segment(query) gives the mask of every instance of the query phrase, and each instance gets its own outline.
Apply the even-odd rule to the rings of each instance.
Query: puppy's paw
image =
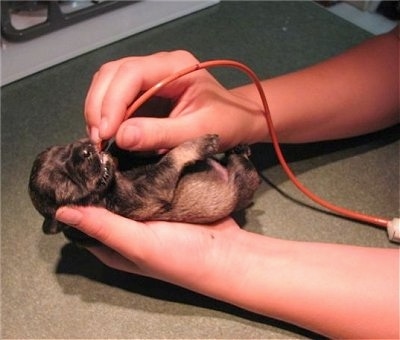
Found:
[[[195,142],[198,141],[198,151],[201,158],[205,158],[213,155],[217,153],[219,148],[219,136],[216,134],[207,134],[195,140]]]

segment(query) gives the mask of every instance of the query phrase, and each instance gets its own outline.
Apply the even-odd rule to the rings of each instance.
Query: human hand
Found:
[[[197,225],[159,221],[141,223],[114,214],[102,208],[90,207],[63,207],[58,210],[55,218],[74,227],[103,243],[104,247],[92,247],[88,249],[105,264],[113,268],[170,282],[204,294],[219,297],[219,291],[226,295],[226,280],[234,275],[234,280],[240,280],[244,277],[240,274],[240,264],[244,257],[241,253],[242,248],[244,253],[251,254],[251,249],[243,248],[246,232],[241,229],[232,219],[228,218],[211,225]]]
[[[171,148],[187,140],[208,133],[217,133],[221,139],[221,149],[226,149],[241,143],[252,143],[264,140],[268,134],[262,108],[259,104],[226,89],[206,70],[199,70],[174,81],[158,91],[157,95],[172,101],[173,107],[168,118],[162,119],[151,117],[137,117],[129,119],[123,122],[125,113],[130,105],[140,93],[150,88],[168,76],[189,66],[196,65],[198,61],[191,53],[184,51],[175,51],[171,52],[163,52],[143,57],[129,57],[104,64],[95,75],[87,95],[85,106],[85,117],[91,140],[96,143],[114,137],[121,148],[134,150],[149,150]],[[155,112],[149,112],[148,116],[153,116]]]

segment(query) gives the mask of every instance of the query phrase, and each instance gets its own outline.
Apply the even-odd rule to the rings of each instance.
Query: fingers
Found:
[[[150,239],[146,228],[144,228],[142,223],[136,222],[114,214],[103,208],[91,207],[63,207],[57,210],[56,216],[57,220],[72,226],[90,236],[96,239],[107,246],[113,249],[122,255],[133,261],[144,258],[143,252],[145,248],[140,245],[149,245]]]
[[[190,53],[183,51],[174,51],[154,54],[150,56],[142,57],[130,57],[111,62],[103,65],[94,77],[85,102],[85,117],[91,134],[96,135],[93,131],[97,130],[101,139],[108,139],[113,137],[124,118],[125,113],[127,109],[141,91],[148,89],[171,74],[183,68],[198,63],[197,59],[193,57]],[[162,94],[168,97],[177,97],[185,89],[176,82],[171,90],[162,89]]]

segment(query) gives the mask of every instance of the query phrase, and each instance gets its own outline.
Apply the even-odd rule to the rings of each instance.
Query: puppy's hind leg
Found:
[[[240,210],[245,208],[251,204],[254,194],[261,182],[260,178],[256,169],[249,159],[251,152],[250,147],[245,144],[240,144],[226,153],[227,159],[227,168],[230,176],[233,176],[238,197],[236,210]]]

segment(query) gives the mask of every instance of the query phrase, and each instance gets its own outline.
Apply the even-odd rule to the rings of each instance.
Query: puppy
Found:
[[[82,243],[88,243],[88,236],[55,220],[55,212],[61,206],[68,205],[101,206],[125,217],[140,221],[149,220],[159,220],[198,223],[211,223],[229,215],[234,211],[245,208],[251,203],[253,195],[260,183],[259,175],[248,158],[250,153],[248,146],[239,146],[226,153],[224,160],[218,161],[212,157],[218,152],[219,140],[218,135],[206,135],[183,143],[162,156],[157,162],[144,165],[129,163],[130,167],[120,166],[110,153],[98,151],[86,138],[64,146],[53,146],[40,153],[34,161],[29,180],[29,193],[34,206],[44,218],[43,231],[47,234],[54,234],[62,231],[70,240]]]

